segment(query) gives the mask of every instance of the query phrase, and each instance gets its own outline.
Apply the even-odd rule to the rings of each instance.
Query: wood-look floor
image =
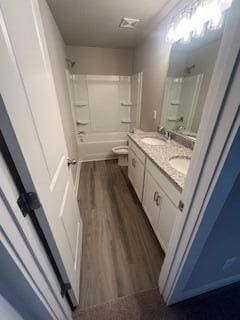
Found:
[[[123,296],[136,292],[152,288],[157,287],[158,283],[158,279],[164,256],[164,254],[155,237],[154,233],[136,196],[127,177],[126,171],[120,168],[115,160],[109,160],[107,161],[89,162],[83,164],[81,169],[79,203],[84,226],[83,231],[83,248],[81,272],[80,297],[80,308],[85,308],[92,305],[98,304]]]

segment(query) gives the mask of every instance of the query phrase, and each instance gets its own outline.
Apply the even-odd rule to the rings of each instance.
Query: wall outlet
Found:
[[[225,271],[231,267],[235,262],[237,259],[237,257],[234,257],[227,259],[224,264],[222,268],[223,271]]]
[[[157,111],[155,109],[153,112],[153,119],[156,120],[157,116]]]

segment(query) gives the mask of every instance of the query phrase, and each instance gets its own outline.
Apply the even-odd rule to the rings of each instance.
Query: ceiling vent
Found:
[[[137,24],[138,24],[140,20],[139,19],[129,18],[122,18],[122,19],[119,26],[121,28],[128,28],[132,29],[135,28]]]

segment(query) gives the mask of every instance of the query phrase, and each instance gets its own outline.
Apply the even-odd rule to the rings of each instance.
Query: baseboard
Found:
[[[79,185],[80,183],[80,174],[82,162],[79,160],[77,163],[77,168],[75,180],[74,186],[75,188],[75,193],[78,198]]]

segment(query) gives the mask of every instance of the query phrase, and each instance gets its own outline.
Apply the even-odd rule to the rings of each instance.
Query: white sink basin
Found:
[[[148,144],[148,145],[152,145],[157,146],[163,145],[167,142],[164,139],[152,137],[145,137],[141,139],[142,142]]]
[[[177,156],[169,159],[169,162],[172,167],[183,174],[186,175],[189,167],[190,161],[191,159],[189,157],[185,157]]]

